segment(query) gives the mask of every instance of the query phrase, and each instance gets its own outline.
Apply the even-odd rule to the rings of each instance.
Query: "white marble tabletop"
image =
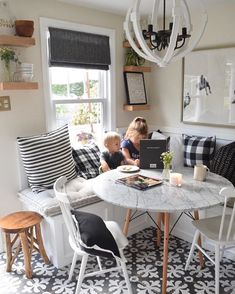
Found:
[[[223,187],[228,187],[232,186],[231,182],[224,178],[216,174],[209,172],[208,173],[206,181],[197,181],[193,179],[193,168],[188,168],[187,167],[173,171],[184,174],[183,175],[182,187],[177,187],[171,186],[168,181],[164,181],[161,185],[156,186],[147,190],[143,191],[138,190],[120,183],[116,183],[115,180],[120,178],[129,176],[136,173],[124,173],[117,170],[113,170],[104,173],[95,178],[93,184],[93,188],[96,195],[107,202],[120,206],[135,209],[164,212],[189,211],[202,209],[214,206],[223,203],[223,198],[219,194],[220,189]],[[139,170],[139,174],[155,178],[161,178],[161,171],[151,170]]]

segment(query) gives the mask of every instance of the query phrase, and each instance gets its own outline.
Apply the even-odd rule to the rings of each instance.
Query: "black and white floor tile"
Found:
[[[77,264],[74,276],[71,282],[67,282],[69,267],[67,266],[61,269],[57,269],[51,265],[45,265],[38,254],[33,254],[32,260],[33,274],[33,279],[27,279],[24,274],[24,266],[22,253],[15,262],[11,273],[5,273],[6,255],[1,253],[0,258],[0,294],[24,293],[51,294],[74,294],[76,285],[76,279],[79,269],[79,261]],[[127,266],[134,294],[154,294],[161,293],[162,261],[162,248],[157,249],[155,243],[156,238],[155,233],[155,229],[151,227],[140,232],[130,237],[129,241],[129,245],[125,252],[128,262]],[[197,253],[191,263],[188,271],[184,271],[185,262],[189,252],[190,247],[190,243],[171,236],[169,244],[169,256],[167,293],[176,294],[214,294],[214,266],[207,260],[205,268],[201,270],[198,262]],[[113,272],[113,273],[86,279],[83,284],[81,294],[95,294],[99,293],[104,294],[127,294],[126,286],[123,278],[119,273]],[[220,270],[220,294],[235,294],[235,262],[223,257]],[[88,271],[97,266],[96,259],[90,258],[88,265]],[[103,259],[103,263],[107,266],[111,265],[113,261]]]

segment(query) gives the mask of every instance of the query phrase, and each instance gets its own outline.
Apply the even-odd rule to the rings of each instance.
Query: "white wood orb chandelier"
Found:
[[[134,0],[132,6],[128,9],[124,25],[124,29],[126,37],[134,51],[140,56],[156,64],[161,67],[165,67],[169,64],[182,58],[196,47],[204,32],[207,22],[207,13],[201,0],[196,0],[200,10],[200,19],[197,25],[197,34],[193,35],[190,13],[190,10],[186,0],[170,0],[172,3],[172,23],[171,21],[167,30],[165,24],[166,0],[153,0],[153,4],[150,22],[145,30],[141,26],[141,21],[140,8],[141,0]],[[158,26],[157,21],[161,15],[159,8],[160,1],[163,1],[163,10],[162,19],[163,25],[162,29],[157,31]]]

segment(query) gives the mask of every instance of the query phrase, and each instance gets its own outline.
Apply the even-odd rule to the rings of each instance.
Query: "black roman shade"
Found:
[[[49,39],[49,49],[50,53],[49,58],[49,66],[70,67],[94,69],[108,70],[111,63],[110,54],[109,37],[101,35],[82,32],[62,29],[49,27],[50,38]]]

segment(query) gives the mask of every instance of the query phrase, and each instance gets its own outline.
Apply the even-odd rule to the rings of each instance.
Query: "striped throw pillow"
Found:
[[[57,178],[61,176],[66,176],[69,181],[77,176],[75,168],[75,164],[72,156],[72,152],[69,137],[68,128],[67,124],[57,130],[44,134],[27,137],[18,137],[17,139],[23,163],[27,176],[29,184],[33,192],[37,193],[53,188],[53,185]]]

